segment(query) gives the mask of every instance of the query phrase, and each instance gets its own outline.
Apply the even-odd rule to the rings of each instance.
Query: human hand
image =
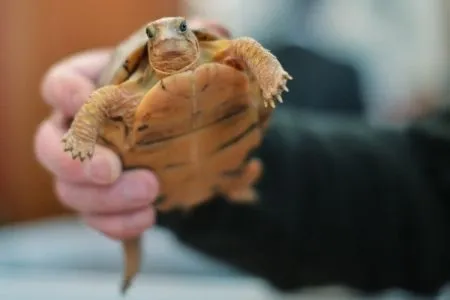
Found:
[[[111,238],[122,239],[139,235],[154,224],[155,214],[152,204],[158,192],[159,185],[156,176],[148,170],[135,170],[123,172],[119,157],[112,151],[97,144],[94,157],[82,163],[76,160],[62,150],[61,138],[68,128],[68,119],[73,117],[95,87],[94,83],[99,76],[101,71],[107,64],[111,51],[106,49],[82,52],[57,63],[46,73],[41,87],[44,101],[53,108],[52,115],[41,123],[35,135],[35,154],[39,163],[54,176],[55,192],[59,200],[62,204],[79,213],[85,222],[89,226]],[[191,27],[207,27],[223,36],[230,36],[229,32],[223,27],[211,21],[191,20]]]
[[[38,161],[54,176],[55,184],[55,191],[59,200],[66,206],[77,211],[88,225],[110,237],[119,239],[139,234],[153,224],[155,215],[150,205],[158,191],[158,182],[153,173],[145,170],[135,170],[122,173],[120,159],[110,150],[98,145],[93,159],[80,163],[62,150],[61,138],[67,129],[67,119],[73,117],[94,88],[94,81],[107,62],[110,54],[110,50],[96,50],[75,55],[58,63],[49,70],[44,79],[42,86],[42,94],[45,102],[53,108],[53,114],[39,126],[35,138],[35,151]]]

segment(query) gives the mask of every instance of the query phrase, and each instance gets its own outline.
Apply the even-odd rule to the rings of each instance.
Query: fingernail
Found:
[[[120,175],[120,166],[115,160],[115,159],[105,155],[95,155],[88,165],[86,169],[86,175],[92,180],[97,183],[105,184],[114,182]]]

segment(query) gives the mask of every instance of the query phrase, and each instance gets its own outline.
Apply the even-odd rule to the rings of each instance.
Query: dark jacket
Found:
[[[266,171],[257,186],[261,199],[257,205],[249,206],[234,204],[218,198],[197,208],[187,215],[176,212],[158,215],[159,224],[168,228],[184,243],[203,252],[265,279],[279,289],[286,290],[321,284],[342,284],[370,292],[392,287],[401,288],[420,293],[434,293],[449,279],[450,237],[449,227],[450,173],[450,110],[445,110],[402,129],[384,129],[369,126],[362,118],[315,112],[310,114],[301,109],[281,104],[276,111],[262,146],[254,155],[262,159]]]

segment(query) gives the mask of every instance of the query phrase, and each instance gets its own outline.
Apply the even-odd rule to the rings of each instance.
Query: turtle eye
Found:
[[[182,21],[179,26],[180,33],[181,32],[186,32],[187,28],[187,26],[186,21]]]
[[[152,31],[148,26],[146,29],[146,34],[149,39],[153,38],[154,36],[153,32]]]

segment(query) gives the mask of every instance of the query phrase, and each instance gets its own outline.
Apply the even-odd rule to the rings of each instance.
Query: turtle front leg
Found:
[[[125,85],[108,85],[94,91],[86,102],[82,106],[75,116],[73,121],[69,129],[63,137],[62,142],[64,145],[64,151],[71,153],[73,159],[79,158],[81,162],[87,158],[91,159],[93,155],[96,142],[101,129],[107,119],[114,118],[120,118],[128,125],[134,117],[135,108],[140,98],[134,91],[132,87]]]
[[[232,41],[230,46],[226,51],[230,54],[244,61],[251,74],[255,77],[261,88],[265,108],[269,105],[274,108],[276,104],[276,101],[283,102],[281,95],[283,91],[288,91],[287,84],[287,80],[292,80],[293,78],[282,66],[278,60],[270,51],[266,49],[258,42],[252,38],[248,37],[244,37],[240,38],[237,38]]]

